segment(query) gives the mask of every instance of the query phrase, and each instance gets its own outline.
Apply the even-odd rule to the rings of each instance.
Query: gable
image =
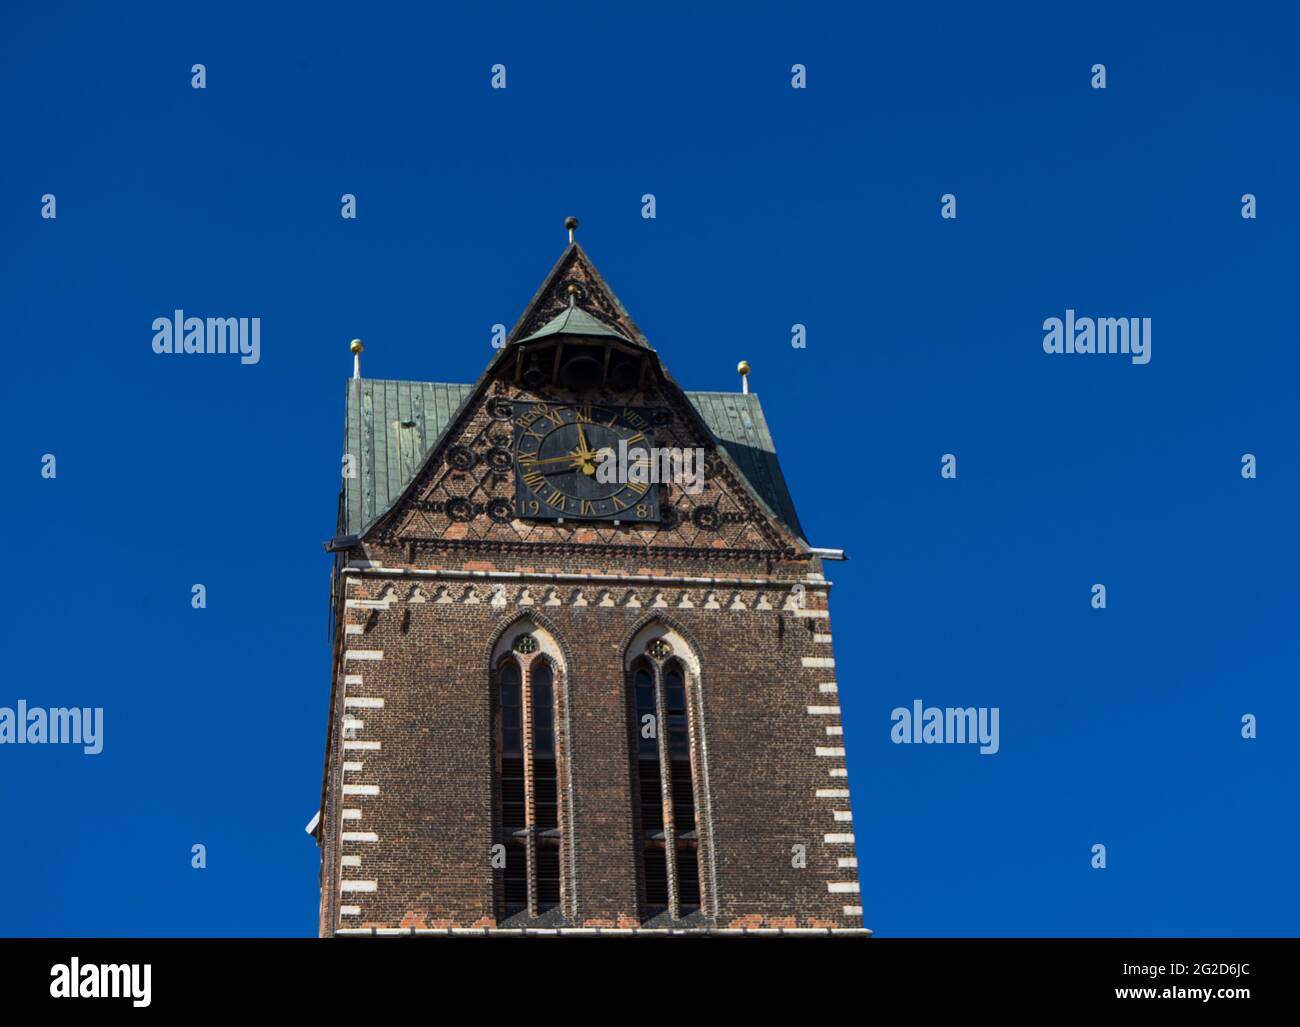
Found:
[[[651,349],[650,344],[579,244],[573,242],[567,247],[550,271],[509,334],[508,341],[513,344],[537,333],[564,312],[573,302],[588,315],[614,329],[616,333],[642,348]]]
[[[338,534],[362,536],[401,500],[474,390],[473,385],[355,379],[348,382],[346,448],[357,476],[344,479]],[[683,393],[710,433],[708,439],[678,441],[716,445],[726,453],[734,470],[760,503],[759,509],[801,541],[804,536],[776,456],[774,444],[757,395],[710,392]],[[445,447],[478,443],[481,452],[492,449],[493,430],[483,431],[489,417],[481,416],[466,438],[447,439]],[[475,481],[473,492],[481,504],[506,493]],[[684,418],[673,434],[693,434]],[[421,501],[434,504],[440,500],[424,495]],[[434,479],[440,471],[430,467]],[[716,505],[700,502],[688,506]]]
[[[349,383],[346,434],[347,467],[339,513],[339,534],[385,543],[459,540],[508,543],[571,542],[629,547],[710,548],[769,554],[807,548],[756,394],[686,393],[680,388],[580,246],[572,240],[541,284],[497,354],[474,385],[353,379]],[[567,404],[579,402],[642,412],[653,419],[652,444],[661,449],[705,450],[708,470],[703,494],[690,493],[678,483],[662,484],[655,495],[664,507],[662,522],[619,523],[613,519],[560,517],[546,526],[515,514],[510,402]]]

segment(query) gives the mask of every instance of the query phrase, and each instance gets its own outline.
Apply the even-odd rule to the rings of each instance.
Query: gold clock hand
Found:
[[[578,451],[569,454],[557,457],[541,459],[521,459],[520,464],[542,464],[557,463],[565,461],[575,461],[583,459],[582,454]]]

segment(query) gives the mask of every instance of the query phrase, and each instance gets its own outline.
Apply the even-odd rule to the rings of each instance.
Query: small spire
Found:
[[[574,216],[570,216],[565,219],[564,225],[568,232],[569,243],[572,244],[575,240],[575,232],[579,225],[578,219]]]
[[[361,379],[360,366],[360,355],[364,349],[363,341],[359,339],[353,339],[350,344],[350,349],[354,356],[354,368],[353,379]]]
[[[751,370],[751,366],[747,360],[741,360],[737,366],[737,372],[742,376],[742,394],[749,394],[748,377]]]

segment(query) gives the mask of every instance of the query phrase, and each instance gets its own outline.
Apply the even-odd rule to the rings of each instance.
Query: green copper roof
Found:
[[[399,498],[473,389],[473,385],[363,379],[352,379],[347,384],[346,453],[352,455],[356,476],[344,479],[339,535],[362,534]],[[800,538],[804,536],[776,456],[774,443],[756,394],[689,392],[685,395],[760,499]]]
[[[470,385],[363,379],[348,381],[345,453],[352,456],[356,477],[345,477],[340,534],[360,534],[394,503],[419,469],[425,457],[474,388]]]
[[[571,306],[550,321],[531,335],[519,341],[528,342],[554,335],[563,334],[612,337],[628,341],[620,332],[600,321],[579,307]]]

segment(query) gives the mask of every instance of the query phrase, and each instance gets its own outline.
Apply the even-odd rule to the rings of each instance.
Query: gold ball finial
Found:
[[[569,283],[566,288],[567,293],[572,296],[576,296],[580,290],[576,283]]]
[[[573,216],[569,216],[565,218],[564,226],[568,231],[572,232],[579,227],[579,222],[577,217]]]
[[[362,340],[358,339],[353,339],[350,344],[350,351],[354,354],[359,354],[363,351],[364,347]]]
[[[738,373],[743,376],[747,376],[751,370],[751,366],[747,360],[741,360],[737,366]]]

